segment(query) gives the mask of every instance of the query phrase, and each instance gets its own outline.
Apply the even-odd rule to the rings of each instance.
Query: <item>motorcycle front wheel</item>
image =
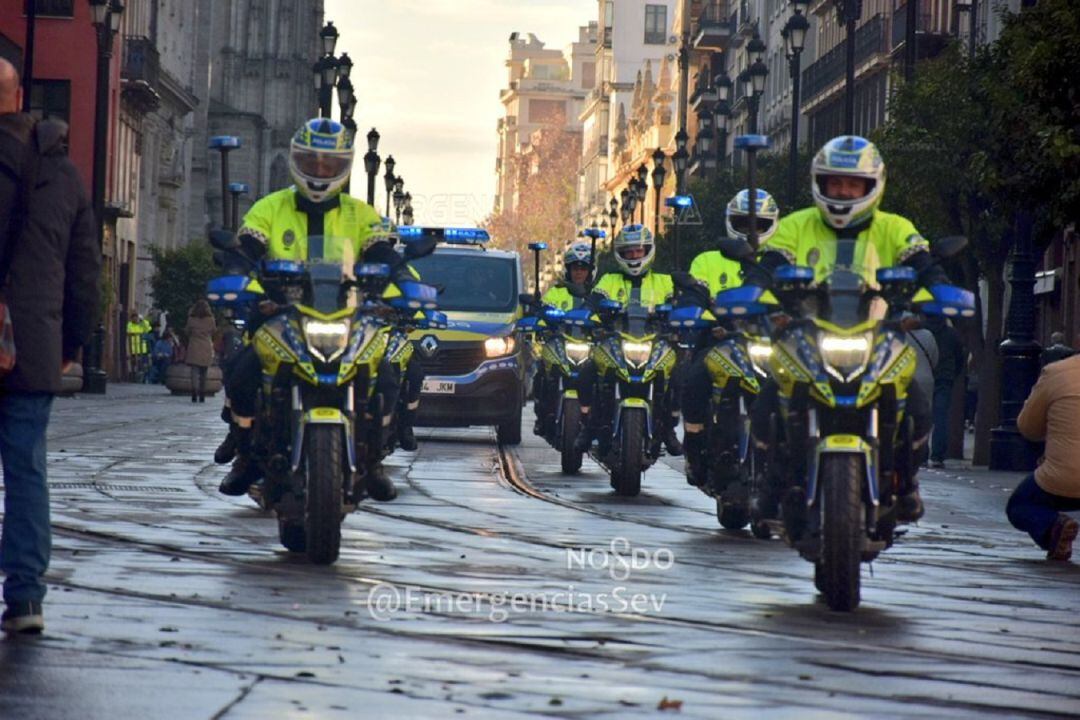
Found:
[[[574,446],[581,424],[581,414],[579,401],[575,399],[569,399],[563,402],[560,444],[562,473],[567,474],[577,474],[582,467],[583,454],[575,450]]]
[[[822,549],[820,559],[820,589],[829,608],[835,611],[853,611],[860,603],[861,550],[863,537],[863,510],[861,493],[862,471],[861,457],[853,454],[825,455],[823,460],[820,480],[822,488],[823,516]]]
[[[619,445],[619,453],[613,477],[613,484],[617,493],[631,498],[640,494],[644,460],[643,456],[646,430],[646,411],[641,408],[628,408],[623,411],[618,441]]]
[[[306,554],[310,562],[321,565],[332,564],[339,556],[343,500],[343,436],[341,428],[336,425],[308,425],[305,432],[306,480],[305,515]]]

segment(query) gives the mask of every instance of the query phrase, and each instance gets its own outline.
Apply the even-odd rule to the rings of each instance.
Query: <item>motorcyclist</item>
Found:
[[[620,271],[604,274],[593,288],[595,292],[625,305],[633,300],[650,309],[670,301],[675,293],[671,275],[650,271],[656,255],[655,239],[648,228],[635,224],[622,228],[613,243],[613,255]],[[587,452],[599,425],[589,417],[595,394],[596,366],[590,359],[582,365],[579,375],[579,397],[583,422],[575,443],[575,451]],[[669,453],[674,456],[681,455],[683,450],[675,431],[679,421],[678,398],[666,388],[658,388],[657,398],[664,397],[668,412],[661,420],[660,436]]]
[[[705,361],[710,342],[706,341],[697,353],[685,376],[682,398],[682,406],[684,425],[684,444],[687,480],[691,485],[700,486],[705,482],[707,474],[705,454],[707,450],[704,433],[712,394],[712,379]],[[717,250],[700,253],[691,264],[690,275],[708,286],[709,297],[714,297],[721,291],[740,286],[743,282],[740,262],[727,258]],[[749,190],[743,189],[728,202],[725,214],[727,237],[735,239],[747,239],[749,226],[750,196]],[[768,192],[758,188],[756,208],[757,241],[762,244],[772,237],[776,229],[780,214],[777,204]]]
[[[382,218],[371,206],[342,192],[351,174],[354,154],[352,135],[341,125],[329,119],[318,118],[307,121],[297,132],[291,143],[289,164],[294,186],[267,195],[254,204],[245,217],[238,233],[239,243],[249,258],[306,260],[308,237],[330,235],[351,239],[355,257],[378,262],[381,258],[368,255],[371,239],[382,225]],[[238,353],[230,368],[227,392],[232,410],[236,444],[236,460],[218,490],[227,495],[242,495],[261,474],[251,456],[252,434],[258,389],[261,382],[262,367],[254,347],[250,345]],[[379,463],[368,471],[367,492],[375,500],[390,500],[396,496],[396,490]],[[378,389],[397,401],[397,391],[390,373],[380,370]],[[273,302],[267,301],[252,319],[257,325],[278,311]],[[387,243],[377,243],[377,250],[385,249]]]
[[[566,287],[565,283],[586,287],[590,284],[595,268],[592,257],[591,242],[575,241],[567,249],[563,256],[565,276],[564,282],[555,284],[545,292],[541,298],[542,305],[565,311],[580,308],[583,302],[582,298],[573,296]],[[548,380],[544,365],[540,364],[535,373],[533,383],[534,410],[536,415],[534,430],[535,435],[542,435],[544,431],[544,416],[552,410],[544,406],[545,384]]]
[[[906,218],[879,210],[886,181],[885,164],[876,147],[860,136],[839,136],[827,142],[814,157],[811,168],[812,192],[815,205],[786,216],[762,248],[761,264],[768,272],[787,264],[814,267],[816,281],[820,282],[837,266],[843,266],[861,274],[870,287],[876,287],[876,270],[903,264],[917,270],[919,284],[926,286],[948,282],[947,276],[931,255],[929,243]],[[914,420],[914,468],[899,468],[900,483],[897,513],[899,521],[914,522],[924,513],[916,473],[928,454],[927,441],[932,424],[929,401],[913,383],[909,390],[906,411]],[[769,415],[778,407],[777,386],[769,381],[755,403],[753,414],[753,432],[756,442],[764,443]],[[775,514],[775,498],[762,508],[766,515]],[[837,239],[855,238],[854,245],[839,245]],[[847,256],[837,256],[841,246]]]

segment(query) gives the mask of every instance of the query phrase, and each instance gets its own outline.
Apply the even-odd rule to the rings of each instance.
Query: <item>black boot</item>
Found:
[[[366,489],[368,496],[377,501],[386,502],[391,501],[397,497],[397,491],[394,484],[387,475],[381,463],[376,463],[368,471],[366,482]]]
[[[232,461],[236,457],[237,446],[234,428],[230,426],[229,431],[224,439],[215,451],[214,456],[214,460],[216,464],[226,464]]]
[[[414,432],[413,427],[415,416],[415,410],[410,410],[406,408],[400,412],[398,422],[398,444],[401,450],[408,452],[413,452],[417,450],[418,444]]]
[[[704,432],[688,432],[684,436],[686,461],[685,466],[687,482],[696,487],[703,487],[708,479],[708,469],[706,459],[706,440]]]
[[[900,492],[897,502],[897,521],[903,523],[917,522],[923,516],[925,511],[919,490],[918,479],[912,478]]]
[[[676,457],[684,455],[684,449],[682,443],[678,440],[677,431],[678,419],[672,416],[669,420],[664,432],[663,441],[669,455]]]
[[[236,458],[230,471],[222,481],[219,487],[221,493],[230,496],[240,496],[246,493],[250,486],[259,479],[260,475],[257,465],[252,456],[251,440],[252,430],[248,428],[236,428],[235,432],[236,440]]]
[[[593,436],[591,425],[589,421],[589,414],[583,414],[581,418],[581,424],[577,435],[574,441],[574,452],[586,453],[591,447]]]

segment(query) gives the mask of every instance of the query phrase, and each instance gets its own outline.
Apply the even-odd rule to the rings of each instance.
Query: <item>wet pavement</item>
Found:
[[[208,460],[223,431],[216,400],[199,406],[148,387],[111,386],[108,396],[57,400],[49,437],[54,546],[46,606],[46,636],[0,641],[0,718],[230,718],[639,717],[942,717],[1080,715],[1080,622],[1076,613],[1080,566],[1051,563],[1004,519],[1004,501],[1020,477],[961,468],[922,474],[928,515],[863,575],[863,606],[851,616],[829,612],[814,594],[811,567],[777,540],[765,542],[719,528],[711,501],[684,482],[676,459],[648,471],[641,498],[615,497],[601,471],[587,462],[582,475],[561,476],[557,455],[530,435],[516,451],[500,455],[490,430],[422,430],[420,452],[395,457],[390,464],[402,495],[393,504],[366,503],[345,521],[341,560],[330,568],[312,567],[277,544],[277,523],[246,498],[225,498],[215,491],[223,470]]]

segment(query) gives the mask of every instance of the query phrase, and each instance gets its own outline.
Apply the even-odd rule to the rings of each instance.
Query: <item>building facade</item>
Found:
[[[510,51],[507,58],[508,86],[500,93],[505,115],[497,121],[498,143],[496,166],[496,181],[495,212],[513,212],[517,205],[519,184],[523,172],[522,157],[527,154],[534,131],[557,126],[576,133],[581,129],[580,117],[582,107],[595,82],[595,47],[597,43],[597,25],[591,24],[579,28],[578,40],[565,50],[548,49],[534,34],[513,33],[510,37]]]

